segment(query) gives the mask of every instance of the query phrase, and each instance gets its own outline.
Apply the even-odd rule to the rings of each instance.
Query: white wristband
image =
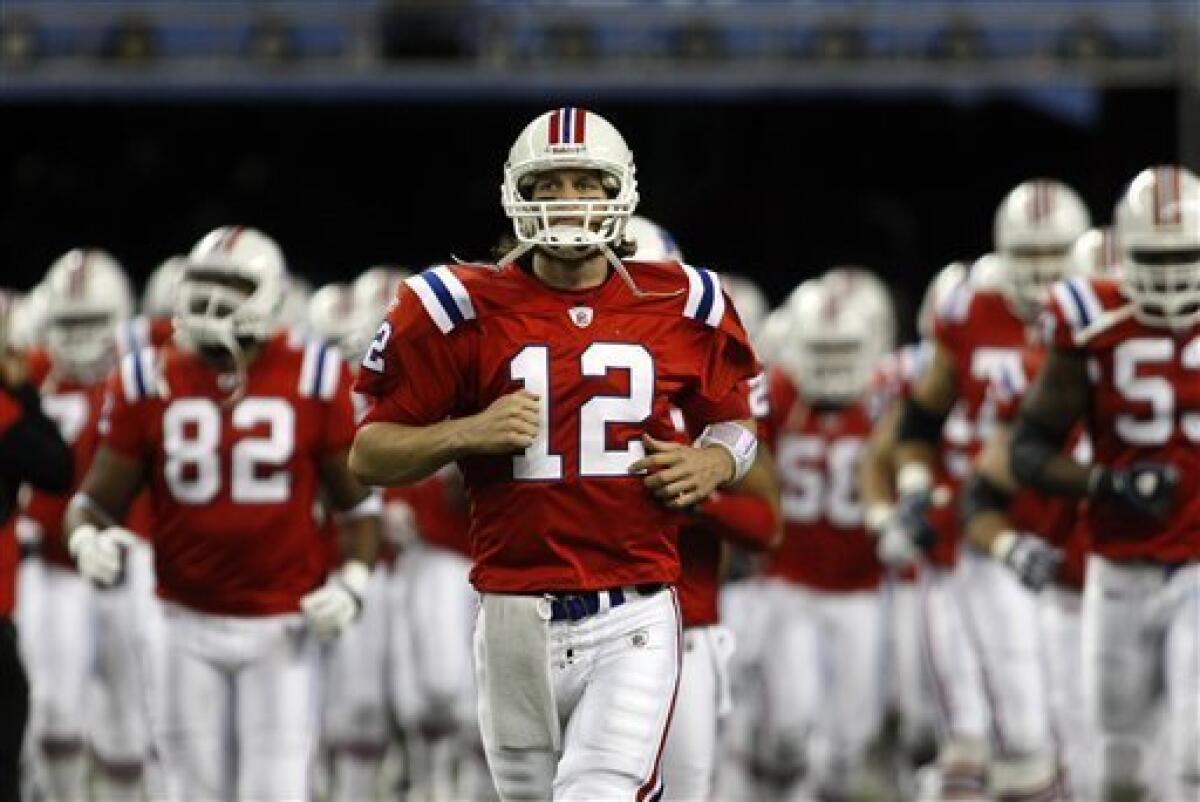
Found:
[[[991,554],[997,560],[1003,562],[1007,559],[1018,539],[1018,534],[1010,530],[1004,530],[993,541],[991,547]]]
[[[898,470],[896,481],[896,491],[901,495],[906,495],[929,492],[932,486],[932,474],[926,466],[917,462],[906,464]]]
[[[893,508],[891,504],[886,502],[877,502],[868,506],[864,513],[864,524],[868,531],[873,534],[878,534],[886,522],[892,514]]]
[[[749,471],[755,460],[758,442],[755,433],[740,424],[732,422],[721,422],[707,426],[693,444],[697,447],[704,447],[714,445],[724,448],[733,459],[735,468],[734,474],[729,483],[735,483],[741,480]]]

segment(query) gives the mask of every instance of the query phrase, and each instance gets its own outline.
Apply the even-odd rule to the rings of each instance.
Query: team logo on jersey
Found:
[[[580,328],[586,328],[592,323],[594,316],[594,311],[591,307],[580,306],[569,309],[569,317],[576,326]]]

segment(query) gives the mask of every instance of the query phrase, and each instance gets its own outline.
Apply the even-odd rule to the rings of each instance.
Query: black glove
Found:
[[[1063,563],[1063,555],[1060,551],[1034,536],[1020,534],[1011,537],[997,555],[1013,571],[1027,588],[1034,591],[1039,591],[1056,578]]]
[[[1112,468],[1097,466],[1091,477],[1089,494],[1092,499],[1114,502],[1139,515],[1161,521],[1168,519],[1174,505],[1175,493],[1179,479],[1178,470],[1172,465],[1154,462],[1134,463],[1126,468]]]
[[[900,495],[895,504],[891,526],[906,533],[913,544],[924,552],[929,553],[937,539],[936,531],[929,522],[928,511],[931,506],[931,494],[927,491],[921,492],[912,492]]]

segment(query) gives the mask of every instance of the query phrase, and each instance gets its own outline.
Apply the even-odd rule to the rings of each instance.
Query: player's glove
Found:
[[[1091,499],[1111,501],[1142,516],[1162,520],[1168,517],[1174,504],[1175,494],[1179,479],[1178,470],[1170,464],[1153,462],[1141,462],[1123,468],[1095,467],[1089,477],[1089,495]]]
[[[136,543],[136,535],[122,527],[108,527],[102,530],[91,524],[83,524],[72,532],[68,541],[68,549],[82,575],[102,588],[112,587],[123,581],[125,554],[126,548]]]
[[[992,546],[992,555],[1009,567],[1026,587],[1034,591],[1039,591],[1056,578],[1063,563],[1063,553],[1037,537],[1008,531],[999,535]]]
[[[350,560],[335,573],[330,575],[323,586],[305,595],[301,600],[301,609],[313,631],[321,638],[333,638],[344,632],[356,619],[361,611],[370,576],[370,568],[360,560]]]

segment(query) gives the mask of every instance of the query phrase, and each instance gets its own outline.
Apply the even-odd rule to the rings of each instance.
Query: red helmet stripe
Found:
[[[234,226],[227,229],[220,244],[220,249],[226,252],[230,252],[241,235],[245,230],[243,226]]]
[[[1169,177],[1170,203],[1168,208],[1169,218],[1168,222],[1174,225],[1178,225],[1182,223],[1181,183],[1178,170],[1174,167],[1169,167],[1165,169]]]
[[[74,253],[74,258],[68,268],[68,294],[73,297],[80,297],[85,293],[87,269],[90,254],[90,250],[82,249]]]
[[[585,144],[586,124],[587,111],[581,108],[577,108],[573,110],[574,116],[574,125],[573,140],[575,144]]]
[[[561,129],[561,110],[556,110],[551,113],[549,124],[549,135],[548,139],[550,145],[555,145],[560,143]]]

